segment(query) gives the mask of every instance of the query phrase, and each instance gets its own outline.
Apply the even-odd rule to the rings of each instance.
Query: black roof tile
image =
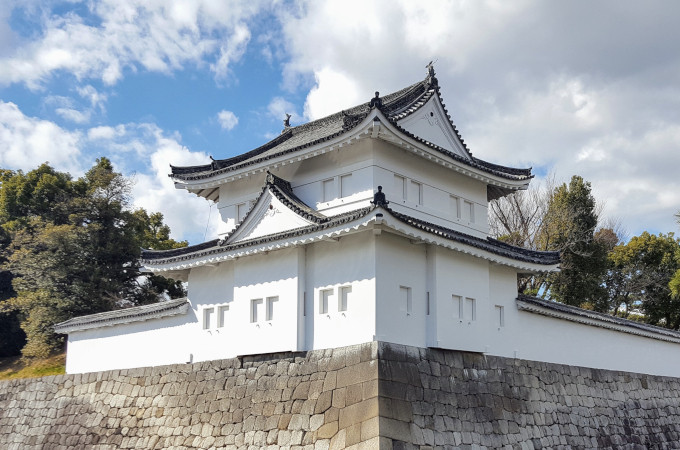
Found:
[[[357,126],[371,111],[371,103],[367,102],[357,106],[299,126],[285,128],[281,135],[260,147],[232,158],[212,160],[211,164],[183,167],[171,166],[171,177],[178,180],[196,180],[209,178],[216,175],[232,171],[277,157],[293,153],[339,136]],[[437,78],[429,74],[426,79],[400,90],[382,97],[377,107],[400,131],[439,152],[445,155],[470,166],[501,177],[511,179],[524,179],[531,176],[531,169],[505,167],[473,157],[453,123],[451,125],[464,147],[469,159],[429,142],[410,133],[398,126],[397,122],[418,110],[434,95],[441,97]],[[445,112],[450,121],[450,117],[442,100]]]

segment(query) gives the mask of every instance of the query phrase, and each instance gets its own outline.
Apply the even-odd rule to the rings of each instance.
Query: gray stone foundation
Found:
[[[624,448],[629,449],[680,448],[680,379],[576,367],[436,349],[424,349],[384,343],[371,343],[338,349],[258,356],[191,364],[0,382],[0,449],[127,449],[212,448],[244,449],[265,448],[315,449],[464,448]]]

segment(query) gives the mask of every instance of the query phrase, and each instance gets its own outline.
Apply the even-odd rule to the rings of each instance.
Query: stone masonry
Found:
[[[680,379],[575,367],[445,350],[419,348],[376,342],[338,349],[256,356],[200,363],[8,381],[0,383],[0,448],[5,449],[223,449],[405,449],[456,448],[479,449],[586,448],[665,449],[680,448]]]

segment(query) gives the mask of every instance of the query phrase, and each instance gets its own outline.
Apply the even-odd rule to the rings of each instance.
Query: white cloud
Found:
[[[17,105],[13,103],[0,101],[0,166],[6,168],[32,170],[42,163],[48,161],[54,167],[60,170],[67,171],[75,175],[82,173],[82,167],[80,162],[82,137],[81,133],[77,131],[68,131],[51,122],[24,115]]]
[[[209,202],[185,191],[176,189],[173,182],[168,176],[170,163],[177,166],[205,164],[209,159],[206,154],[198,152],[192,152],[173,139],[162,135],[161,131],[157,129],[153,134],[153,138],[147,142],[149,151],[147,163],[150,172],[144,173],[138,173],[135,177],[135,184],[133,189],[134,205],[145,209],[150,212],[158,211],[164,214],[165,222],[170,226],[174,239],[189,239],[193,243],[197,243],[217,237],[219,215],[215,206],[211,207]]]
[[[282,81],[289,90],[311,85],[305,104],[305,114],[313,119],[370,99],[375,89],[385,94],[424,78],[426,62],[433,60],[449,112],[475,156],[505,165],[538,168],[537,172],[554,171],[562,182],[577,174],[591,182],[598,200],[607,202],[606,213],[623,218],[631,233],[678,230],[673,214],[680,210],[680,187],[678,182],[680,87],[676,82],[680,69],[680,55],[673,46],[680,38],[680,30],[672,19],[680,13],[680,4],[655,0],[654,4],[554,2],[526,1],[508,3],[493,0],[474,2],[461,1],[423,2],[377,0],[373,2],[330,2],[300,1],[298,10],[280,12],[288,57]]]
[[[237,116],[231,111],[223,110],[218,113],[217,118],[218,116],[218,121],[221,127],[226,130],[231,130],[237,125],[239,120]]]
[[[90,118],[90,114],[88,112],[84,112],[71,108],[58,108],[54,111],[60,116],[66,120],[79,124],[83,124],[89,122]]]
[[[154,124],[131,124],[95,127],[80,131],[68,131],[49,121],[24,115],[15,104],[0,101],[0,167],[29,171],[46,161],[57,170],[70,172],[73,176],[81,176],[93,161],[82,161],[85,149],[97,155],[106,155],[113,161],[116,169],[129,176],[134,175],[133,197],[135,207],[142,207],[151,212],[161,211],[172,231],[172,236],[177,239],[191,239],[195,243],[203,239],[207,224],[208,239],[217,235],[218,215],[206,200],[176,189],[168,175],[171,163],[175,165],[188,165],[205,164],[210,158],[203,152],[193,152],[182,146],[174,136],[167,136]],[[132,166],[144,168],[135,174]]]
[[[107,99],[107,95],[99,92],[93,87],[91,85],[87,85],[82,87],[77,87],[76,89],[79,95],[89,101],[91,108],[99,108],[103,110],[105,106],[103,106]]]
[[[11,51],[5,45],[0,53],[6,55],[0,59],[0,83],[25,83],[35,90],[56,71],[66,71],[80,79],[91,78],[99,79],[110,85],[120,80],[126,70],[142,69],[165,73],[182,68],[185,63],[204,64],[206,59],[215,59],[211,66],[217,78],[224,78],[228,73],[230,64],[241,57],[251,34],[245,21],[260,11],[263,2],[249,0],[229,2],[214,0],[180,1],[169,2],[162,0],[104,0],[87,4],[88,15],[79,15],[75,9],[66,14],[54,15],[49,11],[43,11],[42,34],[40,39],[13,45]]]

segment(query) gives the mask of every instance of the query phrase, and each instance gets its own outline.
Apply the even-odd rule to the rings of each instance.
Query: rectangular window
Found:
[[[224,327],[226,323],[227,313],[229,310],[229,305],[222,305],[218,307],[218,322],[217,326],[218,328],[222,328]]]
[[[409,315],[412,313],[412,300],[411,289],[410,287],[400,286],[400,301],[403,306],[401,307],[405,308],[406,314]]]
[[[270,321],[274,319],[274,308],[275,303],[279,300],[278,296],[273,296],[275,297],[267,297],[266,302],[266,321]]]
[[[352,291],[352,286],[343,286],[339,288],[338,311],[342,312],[348,310],[348,302],[350,294]]]
[[[213,324],[214,308],[204,308],[203,311],[203,329],[207,330],[212,328]]]
[[[326,202],[330,201],[336,198],[335,183],[333,178],[322,181],[323,195],[323,201]]]
[[[261,310],[263,302],[263,299],[259,298],[261,299],[253,299],[251,300],[251,304],[250,319],[251,323],[255,323],[262,318],[262,314]]]
[[[394,174],[395,186],[395,195],[397,198],[401,197],[401,199],[406,200],[407,198],[407,187],[406,178],[402,176]]]
[[[464,316],[467,320],[471,321],[475,321],[476,319],[476,300],[472,298],[465,298],[465,307]]]
[[[342,198],[350,196],[352,192],[351,187],[351,174],[348,174],[340,176],[339,180],[340,184],[340,197]]]
[[[429,290],[426,294],[426,315],[430,315],[430,293]]]
[[[463,305],[461,296],[457,295],[452,295],[452,308],[453,318],[458,319],[462,319],[463,317]]]
[[[497,324],[499,328],[504,327],[504,307],[499,305],[495,305],[495,312],[496,314]]]
[[[333,291],[334,290],[330,289],[320,291],[319,296],[319,314],[328,314],[328,309],[329,303],[332,296]]]
[[[460,219],[461,215],[460,204],[460,198],[456,196],[452,195],[450,197],[450,206],[453,217],[457,219]]]
[[[411,180],[409,184],[410,189],[408,195],[408,199],[412,202],[422,205],[423,201],[423,186],[421,183]]]
[[[465,205],[468,216],[468,220],[470,223],[474,223],[475,221],[474,206],[473,202],[465,201]]]
[[[303,292],[303,306],[302,304],[303,312],[303,316],[306,316],[307,314],[307,299],[306,292]]]
[[[248,211],[248,204],[244,202],[245,203],[240,203],[236,205],[236,216],[237,222],[241,222],[245,217]]]

